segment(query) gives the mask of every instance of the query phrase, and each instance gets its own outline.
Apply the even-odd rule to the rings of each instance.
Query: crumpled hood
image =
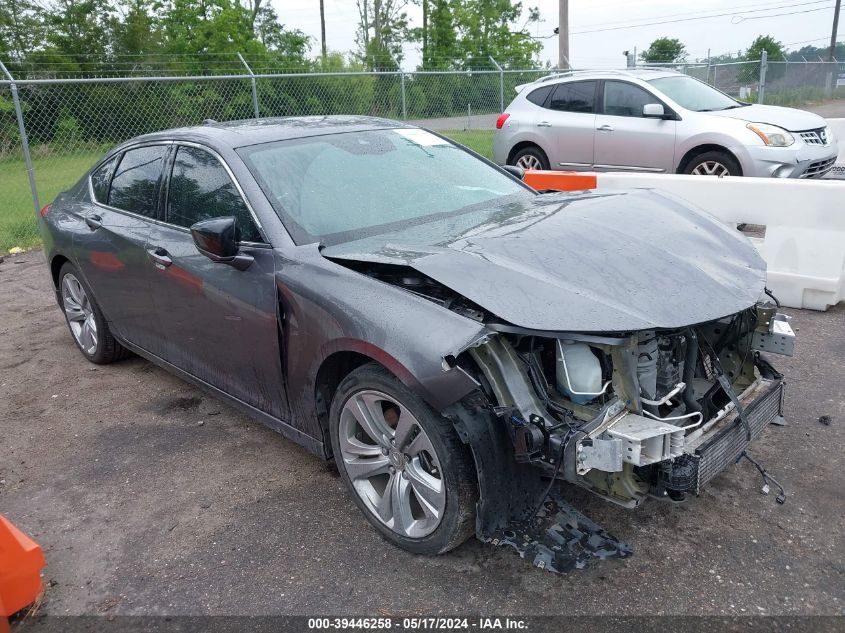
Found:
[[[754,304],[764,291],[765,263],[745,237],[684,202],[648,189],[603,193],[566,193],[531,196],[498,207],[438,220],[399,231],[327,247],[322,252],[325,258],[407,265],[469,299],[504,321],[525,328],[555,331],[607,332],[682,327],[730,315]]]
[[[790,131],[803,131],[825,127],[828,123],[821,117],[813,113],[797,109],[784,107],[753,104],[743,107],[705,113],[715,116],[738,119],[750,122],[766,123],[778,126]]]

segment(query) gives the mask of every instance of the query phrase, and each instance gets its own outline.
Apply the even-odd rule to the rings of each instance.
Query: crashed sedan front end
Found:
[[[765,289],[765,264],[744,236],[677,200],[652,191],[638,190],[614,193],[547,194],[507,205],[490,217],[460,227],[440,226],[326,248],[323,256],[478,322],[484,330],[468,347],[443,355],[444,370],[458,370],[476,382],[477,390],[446,411],[473,452],[479,472],[478,536],[490,541],[535,514],[548,493],[546,480],[567,480],[623,507],[634,508],[650,497],[678,501],[699,492],[710,480],[743,455],[748,445],[783,414],[783,379],[763,354],[791,354],[795,335]],[[508,441],[489,439],[503,431]],[[435,232],[442,237],[436,242],[425,238]]]

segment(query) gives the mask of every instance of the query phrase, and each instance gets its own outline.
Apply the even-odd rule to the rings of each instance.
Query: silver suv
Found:
[[[529,169],[556,169],[651,172],[793,178],[821,178],[834,166],[838,153],[837,144],[823,117],[798,109],[742,103],[698,80],[672,71],[634,70],[626,71],[582,71],[547,77],[518,87],[518,95],[496,122],[493,157],[498,164],[516,165]]]

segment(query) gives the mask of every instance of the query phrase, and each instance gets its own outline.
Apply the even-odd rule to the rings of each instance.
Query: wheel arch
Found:
[[[349,340],[335,345],[336,349],[329,352],[320,363],[315,376],[314,384],[316,411],[326,449],[327,457],[331,457],[331,443],[329,435],[329,413],[334,395],[343,379],[357,368],[368,363],[376,363],[383,367],[407,387],[430,403],[430,397],[416,378],[396,359],[376,346],[360,341]]]
[[[724,153],[730,156],[737,164],[740,170],[740,177],[742,174],[742,163],[739,157],[732,151],[723,145],[712,143],[704,143],[695,146],[687,151],[680,160],[675,173],[682,174],[693,159],[702,154],[712,151]]]
[[[54,285],[54,289],[58,292],[59,284],[59,275],[62,267],[67,263],[71,261],[69,258],[61,254],[56,254],[51,258],[50,265],[51,277]]]
[[[524,140],[515,144],[510,150],[507,157],[506,163],[510,165],[516,154],[524,149],[531,148],[536,148],[543,152],[546,157],[547,161],[549,161],[548,152],[540,145],[536,142],[528,140]]]

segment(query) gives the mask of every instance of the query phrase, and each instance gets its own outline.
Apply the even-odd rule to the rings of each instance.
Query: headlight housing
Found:
[[[757,134],[767,146],[780,147],[787,147],[792,145],[795,141],[794,137],[789,132],[782,128],[777,126],[765,123],[748,123],[747,128]]]

